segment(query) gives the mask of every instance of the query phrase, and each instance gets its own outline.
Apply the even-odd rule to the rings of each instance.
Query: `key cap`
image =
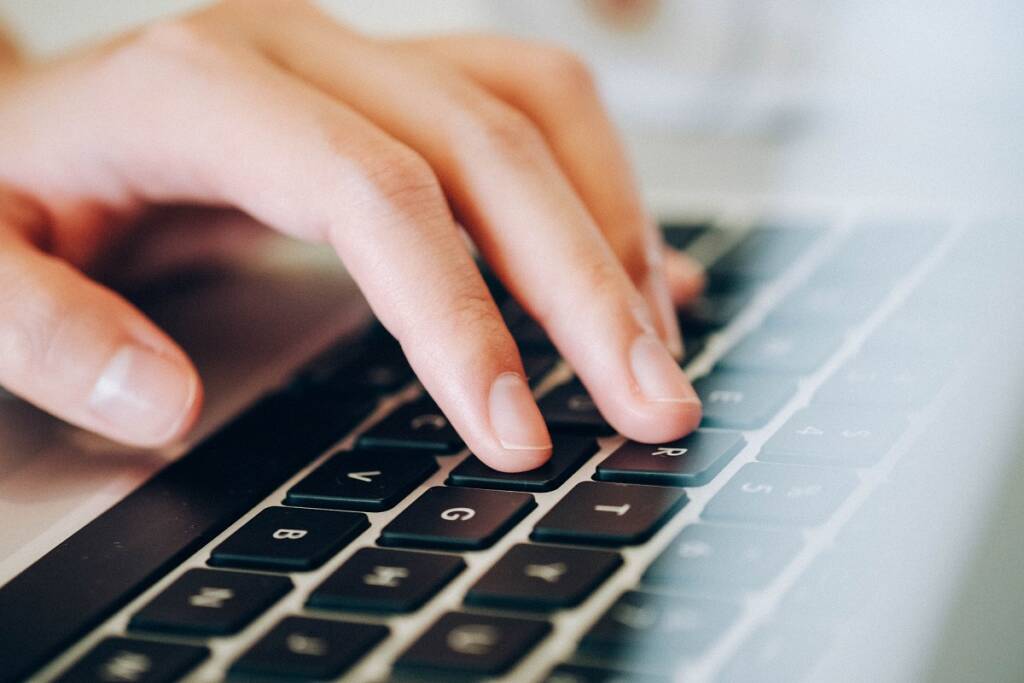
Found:
[[[710,270],[714,273],[736,273],[747,277],[765,280],[775,278],[798,259],[818,236],[817,231],[807,229],[760,226],[752,230],[737,244],[713,264]]]
[[[670,683],[671,679],[666,676],[651,674],[641,674],[591,666],[571,664],[562,664],[550,671],[541,683]]]
[[[288,491],[285,503],[298,506],[373,511],[391,509],[438,469],[435,460],[418,454],[398,451],[392,452],[370,451],[341,451],[333,456]]]
[[[269,632],[232,664],[228,672],[230,677],[244,679],[329,680],[340,676],[389,634],[389,628],[379,625],[291,616],[283,619]]]
[[[858,356],[836,371],[815,394],[814,401],[820,404],[875,407],[882,406],[904,410],[924,408],[937,394],[949,375],[943,365],[922,367],[914,363],[894,362],[882,357],[872,357]]]
[[[620,546],[641,543],[647,540],[677,511],[687,503],[686,494],[678,489],[599,482],[582,482],[576,486],[538,522],[531,536],[534,541],[592,545]]]
[[[506,672],[528,653],[552,629],[548,622],[528,619],[449,612],[444,614],[416,641],[394,663],[397,670],[415,675],[430,674],[445,676],[445,680],[451,680],[450,676],[495,676]]]
[[[703,426],[744,429],[753,429],[763,426],[777,413],[796,391],[796,385],[792,380],[782,377],[749,373],[736,373],[716,371],[695,381],[694,386],[703,403]]]
[[[696,330],[689,329],[685,327],[681,330],[684,346],[684,356],[681,364],[684,368],[692,361],[703,352],[707,345],[710,336]]]
[[[812,277],[783,300],[768,317],[768,324],[777,327],[796,325],[811,325],[836,329],[848,328],[859,324],[876,310],[889,293],[890,288],[875,282],[859,283],[834,282]]]
[[[500,307],[501,313],[512,335],[521,350],[542,350],[552,352],[554,348],[545,330],[531,317],[525,312],[516,300],[510,297]]]
[[[466,568],[460,556],[374,548],[363,548],[358,551],[314,590],[307,602],[307,606],[320,609],[389,612],[402,613],[417,610]]]
[[[578,380],[573,380],[553,389],[539,400],[539,407],[547,423],[551,430],[585,434],[595,436],[611,435],[615,432],[602,417],[586,390]]]
[[[798,464],[862,467],[874,464],[888,452],[903,430],[903,417],[897,413],[866,409],[855,409],[821,406],[813,406],[794,414],[764,446],[758,456],[759,461]]]
[[[371,449],[424,451],[438,455],[455,453],[463,448],[462,441],[441,411],[429,397],[425,397],[400,407],[360,437],[358,444],[360,448]]]
[[[204,569],[191,569],[186,572],[131,617],[129,629],[202,636],[226,635],[238,632],[292,589],[293,583],[286,577]]]
[[[842,340],[840,335],[827,329],[794,324],[790,325],[766,325],[750,333],[744,338],[719,361],[719,367],[725,370],[794,374],[809,374],[822,365],[837,349]]]
[[[698,486],[708,483],[746,444],[741,433],[700,429],[678,441],[659,445],[653,445],[627,441],[606,459],[598,465],[595,478],[602,481],[669,486]]]
[[[749,302],[754,294],[754,290],[742,290],[734,292],[704,292],[684,307],[679,313],[681,324],[684,329],[697,330],[708,332],[728,325],[742,310]]]
[[[770,621],[759,628],[745,640],[715,679],[719,683],[747,683],[754,681],[769,683],[788,683],[804,681],[828,646],[828,635],[826,630],[799,628]]]
[[[709,221],[696,221],[678,222],[674,221],[660,225],[663,232],[663,236],[666,243],[678,250],[684,250],[692,243],[704,235],[704,234],[713,227]]]
[[[57,683],[108,683],[120,681],[135,683],[174,683],[210,656],[207,647],[140,640],[120,637],[110,637],[101,641],[57,679]]]
[[[732,604],[704,599],[631,591],[622,595],[584,636],[580,644],[580,650],[598,661],[605,661],[629,670],[668,672],[675,668],[681,660],[697,657],[709,648],[737,618],[740,609]]]
[[[648,585],[669,587],[673,590],[695,595],[738,597],[744,592],[763,588],[783,570],[801,549],[803,542],[799,532],[753,529],[698,523],[686,527],[652,564],[644,575],[644,583]]]
[[[383,529],[379,542],[382,546],[401,546],[446,549],[475,550],[489,547],[513,527],[535,507],[535,501],[530,494],[451,487],[433,487],[424,493]]]
[[[549,491],[559,487],[598,450],[598,445],[592,437],[579,436],[567,434],[555,434],[553,438],[553,453],[551,459],[539,468],[530,471],[517,473],[507,473],[493,470],[471,455],[452,471],[447,481],[448,485],[526,491]]]
[[[524,368],[525,375],[531,387],[535,387],[540,384],[557,364],[560,359],[556,351],[550,350],[528,350],[522,352],[521,356]]]
[[[746,522],[763,522],[769,524],[809,526],[825,522],[856,487],[859,478],[852,472],[799,466],[751,463],[742,467],[708,504],[702,514],[705,519]]]
[[[381,331],[372,333],[364,340],[354,342],[363,348],[361,353],[353,349],[353,340],[347,340],[340,346],[330,349],[313,361],[293,382],[291,389],[301,393],[314,392],[319,396],[344,397],[356,393],[367,392],[377,395],[384,395],[395,391],[412,381],[414,375],[397,341],[388,333]]]
[[[609,576],[622,564],[621,556],[615,552],[576,548],[565,548],[527,544],[516,544],[469,589],[465,599],[467,605],[527,610],[547,611],[579,605]]]
[[[209,564],[213,566],[261,569],[276,571],[308,571],[320,566],[332,557],[369,526],[365,514],[273,507],[262,511],[212,551]]]

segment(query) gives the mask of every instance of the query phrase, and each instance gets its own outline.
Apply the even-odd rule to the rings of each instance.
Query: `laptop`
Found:
[[[129,294],[189,351],[203,374],[210,402],[190,442],[167,452],[136,452],[65,426],[11,397],[0,397],[0,681],[423,681],[484,680],[577,683],[620,681],[1024,681],[1024,560],[1020,407],[1024,376],[1018,341],[1024,327],[1021,210],[1005,189],[1017,175],[986,147],[964,168],[964,147],[940,135],[933,142],[952,146],[946,175],[912,162],[869,135],[850,137],[849,119],[824,116],[803,138],[775,142],[769,170],[761,138],[726,146],[639,134],[640,165],[668,242],[707,264],[708,288],[679,314],[687,352],[682,361],[705,405],[698,432],[670,444],[639,444],[613,433],[544,333],[492,278],[492,290],[515,338],[555,443],[552,462],[530,473],[498,474],[475,459],[418,383],[395,341],[375,322],[354,286],[325,252],[279,239],[234,264],[167,274]],[[853,176],[832,164],[849,157],[867,165]],[[909,191],[914,179],[929,178],[927,192]]]

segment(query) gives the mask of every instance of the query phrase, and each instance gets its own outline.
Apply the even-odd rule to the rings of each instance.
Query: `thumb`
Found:
[[[0,224],[0,385],[41,408],[76,425],[128,444],[150,447],[166,444],[183,435],[196,419],[201,401],[201,387],[197,371],[181,349],[133,306],[112,291],[91,280],[65,262],[41,252],[10,225]]]

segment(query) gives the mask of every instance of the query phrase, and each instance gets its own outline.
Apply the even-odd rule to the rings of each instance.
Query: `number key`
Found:
[[[842,503],[858,484],[858,478],[854,472],[799,466],[751,463],[742,467],[706,506],[702,516],[709,520],[749,522],[762,522],[773,525],[787,525],[808,526],[824,522]]]
[[[795,413],[764,446],[758,457],[760,461],[800,464],[859,467],[872,465],[887,453],[902,431],[903,419],[897,414],[867,409],[847,409],[835,407],[812,407]]]

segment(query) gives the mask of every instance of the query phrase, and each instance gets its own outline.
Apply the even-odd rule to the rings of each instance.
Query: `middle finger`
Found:
[[[573,365],[607,420],[627,437],[644,441],[668,441],[695,429],[700,417],[700,403],[687,379],[655,331],[648,307],[555,161],[542,138],[526,118],[443,64],[399,54],[352,34],[319,15],[301,13],[274,23],[272,30],[260,31],[257,42],[278,62],[358,110],[423,155],[435,169],[450,198],[486,259],[520,302],[546,328],[564,356]]]

